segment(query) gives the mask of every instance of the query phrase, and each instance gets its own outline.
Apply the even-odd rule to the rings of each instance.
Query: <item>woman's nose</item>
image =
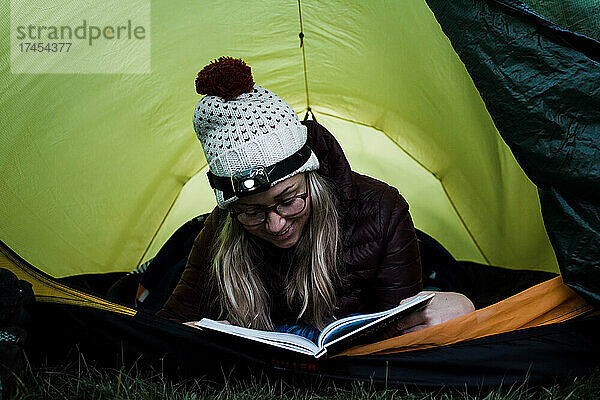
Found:
[[[272,210],[269,210],[267,213],[265,223],[266,221],[266,228],[269,232],[273,233],[277,233],[281,231],[285,226],[286,220],[278,214]]]

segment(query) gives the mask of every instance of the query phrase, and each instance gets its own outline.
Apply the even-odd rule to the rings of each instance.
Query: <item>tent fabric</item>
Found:
[[[363,379],[371,382],[401,384],[413,384],[424,386],[467,388],[480,388],[484,386],[498,386],[509,387],[515,384],[539,385],[575,376],[579,376],[596,367],[599,350],[596,338],[590,330],[597,329],[600,319],[596,316],[591,318],[577,319],[567,322],[514,331],[498,335],[494,335],[441,347],[403,352],[398,354],[343,357],[330,359],[325,367],[321,371],[323,375],[349,379]]]
[[[102,365],[120,367],[134,363],[139,366],[150,364],[160,370],[181,377],[202,376],[217,379],[227,376],[231,370],[240,373],[247,367],[255,374],[264,371],[268,373],[354,381],[358,380],[392,385],[413,384],[432,387],[480,388],[489,385],[509,385],[526,383],[530,385],[546,384],[587,373],[596,366],[600,351],[596,334],[600,326],[600,317],[580,318],[557,324],[553,324],[495,335],[452,345],[387,355],[336,357],[315,363],[314,358],[290,358],[242,343],[221,343],[209,340],[192,328],[143,313],[132,317],[99,309],[39,302],[31,313],[35,325],[28,342],[28,355],[40,357],[40,361],[47,363],[62,359],[74,343],[78,343],[78,351]]]
[[[98,357],[139,356],[191,371],[213,369],[221,362],[244,362],[277,370],[340,378],[444,386],[457,386],[521,382],[528,376],[532,384],[584,372],[596,365],[600,350],[596,339],[600,318],[579,295],[596,301],[600,292],[598,198],[598,43],[558,27],[523,8],[523,3],[504,1],[452,1],[406,2],[338,2],[302,3],[273,1],[245,2],[238,0],[225,3],[154,2],[152,12],[152,72],[148,74],[21,74],[11,71],[10,43],[0,42],[0,172],[0,241],[0,266],[33,283],[36,299],[30,345],[42,353],[64,351],[65,345],[78,343]],[[180,225],[215,206],[205,175],[206,164],[191,127],[191,112],[198,99],[191,82],[199,68],[222,54],[243,58],[252,66],[256,82],[276,92],[300,113],[310,110],[339,139],[354,169],[395,185],[408,200],[416,227],[440,241],[456,259],[508,268],[556,271],[560,263],[564,280],[580,294],[575,296],[558,278],[465,317],[400,338],[349,350],[348,354],[318,362],[292,358],[240,343],[221,343],[195,330],[59,283],[55,278],[97,273],[129,271],[153,257]],[[13,35],[9,10],[3,10],[0,31],[5,38]],[[140,0],[126,10],[132,13],[146,5]],[[14,0],[11,7],[29,7],[25,0]],[[82,7],[71,23],[92,10]],[[123,63],[139,62],[134,53]]]
[[[351,349],[338,356],[319,361],[306,356],[294,355],[269,347],[253,346],[244,341],[215,339],[210,334],[139,311],[66,286],[29,265],[3,245],[0,254],[0,267],[8,269],[20,278],[32,282],[37,302],[30,310],[33,324],[28,344],[31,355],[42,360],[61,359],[76,342],[79,350],[105,365],[120,365],[124,362],[140,362],[153,364],[177,373],[189,375],[209,373],[244,364],[255,370],[257,366],[271,370],[348,380],[365,380],[398,384],[417,384],[425,386],[478,386],[520,382],[539,383],[586,372],[595,365],[600,348],[596,339],[600,318],[584,300],[562,284],[559,277],[541,284],[501,302],[458,319],[401,337]]]
[[[569,30],[595,39],[600,41],[600,21],[597,17],[600,13],[600,3],[593,0],[555,0],[551,1],[545,0],[526,0],[525,2],[543,16],[558,26]]]
[[[36,267],[54,277],[131,270],[153,257],[176,229],[191,218],[211,210],[215,201],[205,176],[206,164],[191,124],[192,110],[199,98],[192,85],[197,71],[211,60],[225,54],[243,58],[251,65],[256,82],[280,95],[300,114],[310,107],[318,120],[340,140],[354,170],[377,177],[398,188],[408,201],[416,226],[438,240],[458,259],[509,268],[558,271],[558,265],[543,224],[536,186],[528,179],[499,135],[467,72],[425,2],[303,2],[300,11],[297,2],[265,1],[248,3],[240,0],[228,2],[152,2],[151,72],[147,74],[23,74],[11,72],[9,42],[0,43],[0,131],[0,239]],[[68,22],[77,25],[84,14],[91,22],[98,9],[82,5]],[[7,11],[1,14],[0,32],[7,38],[14,34]],[[147,5],[143,0],[136,0],[122,13],[136,23],[134,11]],[[10,7],[31,7],[25,0],[13,0]],[[303,43],[300,48],[299,10],[302,16]],[[133,53],[123,63],[136,63],[138,55]],[[49,21],[54,14],[44,15],[41,8],[35,12]],[[306,86],[303,53],[306,58]]]
[[[46,274],[30,266],[17,255],[4,245],[0,243],[0,268],[4,268],[12,272],[20,279],[31,283],[35,297],[37,302],[43,302],[59,304],[67,304],[85,307],[95,308],[131,316],[136,315],[136,310],[106,300],[98,296],[89,294],[60,283]]]
[[[538,188],[546,229],[556,253],[564,281],[582,295],[599,305],[600,299],[600,141],[600,42],[567,31],[540,19],[517,1],[473,1],[461,0],[451,2],[428,0],[430,7],[464,63],[480,93],[500,133],[525,171]]]

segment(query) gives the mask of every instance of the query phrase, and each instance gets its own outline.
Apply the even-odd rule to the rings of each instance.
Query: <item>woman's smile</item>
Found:
[[[291,224],[280,233],[274,234],[276,233],[271,234],[274,238],[276,240],[281,241],[286,239],[290,237],[293,232],[292,227],[294,224],[294,222],[291,223]]]

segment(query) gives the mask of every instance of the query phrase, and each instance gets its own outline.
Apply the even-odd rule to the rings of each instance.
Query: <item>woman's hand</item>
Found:
[[[410,314],[396,322],[396,324],[384,332],[384,337],[389,338],[403,334],[419,330],[448,321],[471,312],[475,309],[473,303],[465,296],[459,293],[451,292],[440,292],[422,291],[417,295],[435,293],[435,295],[426,307]],[[416,296],[403,300],[401,304],[410,300]]]

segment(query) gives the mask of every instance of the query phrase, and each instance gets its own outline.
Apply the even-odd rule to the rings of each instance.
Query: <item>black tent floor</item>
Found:
[[[29,309],[31,316],[30,336],[26,344],[29,357],[34,363],[60,361],[75,346],[85,356],[101,365],[118,368],[123,364],[139,362],[179,376],[220,376],[223,370],[246,366],[254,371],[261,370],[273,373],[291,373],[296,376],[331,379],[342,381],[366,381],[385,384],[410,384],[428,387],[478,387],[520,383],[526,381],[533,384],[551,383],[557,380],[583,375],[599,365],[600,344],[597,340],[597,333],[600,327],[600,317],[597,313],[563,322],[508,332],[434,348],[402,352],[394,354],[328,358],[318,361],[311,357],[299,357],[260,346],[250,346],[245,342],[215,340],[199,330],[157,317],[150,313],[117,307],[95,308],[92,299],[73,304],[51,297],[33,304]],[[6,252],[19,268],[33,268],[15,254]],[[54,279],[38,271],[37,275],[60,286]]]
[[[311,357],[292,357],[286,353],[250,346],[245,342],[230,341],[219,343],[195,329],[140,312],[134,317],[108,311],[78,306],[47,303],[37,303],[31,310],[33,324],[27,346],[28,355],[34,363],[60,363],[74,347],[86,357],[102,366],[117,368],[136,363],[179,377],[206,376],[217,380],[223,377],[223,372],[231,369],[259,371],[307,378],[330,379],[338,381],[363,381],[391,385],[416,385],[424,387],[478,387],[519,384],[526,381],[531,384],[544,384],[586,374],[600,365],[600,345],[597,340],[600,319],[598,315],[579,318],[571,321],[515,331],[441,347],[383,355],[352,357],[334,357],[318,361]]]

